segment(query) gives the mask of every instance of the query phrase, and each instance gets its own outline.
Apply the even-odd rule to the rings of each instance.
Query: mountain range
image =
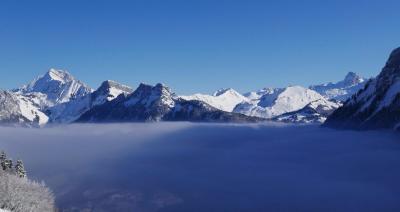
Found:
[[[135,89],[111,80],[104,81],[96,90],[92,89],[66,71],[52,69],[29,83],[17,89],[0,92],[0,124],[35,126],[43,126],[47,124],[61,124],[77,122],[90,122],[94,123],[101,122],[133,122],[166,121],[222,122],[254,122],[268,120],[301,123],[321,123],[350,96],[363,87],[366,81],[354,73],[349,73],[343,81],[318,85],[307,88],[299,86],[290,86],[283,88],[266,88],[242,94],[231,88],[221,89],[211,95],[205,94],[197,94],[186,96],[180,96],[173,93],[169,87],[160,83],[154,86],[142,83]]]

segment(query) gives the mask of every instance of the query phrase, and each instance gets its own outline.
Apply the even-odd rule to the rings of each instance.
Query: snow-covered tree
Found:
[[[38,183],[27,178],[21,178],[13,174],[2,171],[0,171],[0,208],[9,210],[13,212],[25,212],[29,211],[36,212],[50,212],[54,211],[54,197],[50,190],[42,183]]]
[[[15,167],[15,171],[12,166],[12,159],[7,159],[6,154],[2,152],[0,155],[0,160],[2,168],[0,170],[0,209],[4,209],[8,211],[15,212],[50,212],[55,211],[55,204],[54,197],[51,191],[46,187],[44,183],[39,183],[26,178],[26,172],[22,160],[17,160]]]
[[[7,157],[6,158],[6,153],[3,151],[1,151],[0,156],[0,162],[3,162]]]
[[[15,169],[16,175],[22,178],[25,178],[26,177],[26,173],[22,160],[17,160],[15,167]]]
[[[2,170],[6,170],[7,165],[6,164],[7,157],[5,152],[3,150],[0,154],[0,163]]]
[[[12,159],[7,159],[6,162],[6,170],[12,171],[13,166],[13,162]]]

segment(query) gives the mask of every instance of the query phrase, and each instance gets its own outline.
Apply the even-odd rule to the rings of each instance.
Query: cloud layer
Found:
[[[150,124],[74,125],[39,129],[0,128],[0,149],[6,150],[9,154],[24,160],[30,176],[36,179],[43,179],[56,193],[59,207],[73,209],[71,208],[88,209],[94,211],[123,211],[135,209],[141,211],[327,211],[384,211],[399,209],[400,185],[398,181],[400,177],[400,150],[399,135],[385,132],[359,132],[330,130],[315,126],[237,125],[173,123]]]

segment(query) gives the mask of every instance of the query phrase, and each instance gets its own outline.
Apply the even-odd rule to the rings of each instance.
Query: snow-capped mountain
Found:
[[[374,79],[369,80],[364,88],[354,95],[341,107],[334,112],[325,122],[325,126],[340,128],[357,129],[370,129],[391,128],[400,129],[400,48],[393,50],[381,73]]]
[[[94,91],[66,71],[50,69],[47,73],[19,89],[9,92],[3,93],[3,105],[1,113],[1,122],[42,126],[47,123],[95,122],[168,121],[231,121],[240,122],[257,121],[263,119],[271,119],[280,121],[309,123],[314,122],[323,122],[329,114],[339,106],[339,101],[345,100],[347,96],[359,90],[366,81],[354,73],[349,73],[343,81],[314,86],[309,89],[299,86],[291,86],[284,88],[266,88],[241,95],[233,89],[221,89],[212,95],[196,94],[189,96],[176,96],[167,86],[160,84],[153,86],[142,84],[134,91],[129,87],[112,81],[104,81],[99,88]]]
[[[330,101],[324,98],[323,98],[312,102],[308,104],[303,108],[299,110],[287,113],[285,113],[274,118],[273,120],[290,123],[321,123],[325,122],[325,121],[329,115],[333,113],[335,110],[341,106],[341,102],[336,102]]]
[[[50,70],[27,85],[13,91],[26,95],[30,95],[33,93],[39,93],[43,95],[38,95],[39,99],[35,101],[42,103],[41,108],[50,107],[58,104],[67,102],[73,99],[79,98],[84,96],[92,92],[91,88],[86,85],[80,81],[74,78],[71,74],[66,71],[53,69]]]
[[[133,89],[130,87],[111,80],[106,80],[108,81],[104,81],[98,89],[92,93],[92,102],[93,106],[102,104],[108,101],[110,101],[114,99],[120,95],[123,94],[127,95],[133,92]]]
[[[311,89],[316,91],[325,97],[329,99],[333,99],[339,101],[344,102],[354,94],[364,87],[367,80],[366,80],[360,76],[353,72],[349,72],[345,77],[345,79],[336,83],[328,83],[317,85],[313,85],[309,87]]]
[[[237,105],[233,111],[234,112],[244,114],[249,116],[253,116],[265,118],[272,118],[279,115],[286,113],[295,111],[301,109],[311,102],[325,98],[315,91],[299,86],[290,86],[283,89],[270,89],[263,95],[257,99],[254,99],[250,102],[244,102]]]
[[[203,102],[195,100],[186,100],[177,96],[166,86],[162,84],[158,84],[154,86],[148,85],[142,83],[133,93],[127,96],[121,95],[109,102],[94,107],[82,115],[77,121],[80,122],[124,122],[147,121],[195,121],[208,122],[206,121],[221,122],[231,121],[240,122],[251,122],[260,120],[260,119],[249,117],[239,114],[230,113],[219,110]]]
[[[248,100],[253,101],[259,101],[261,97],[266,96],[270,96],[270,97],[281,92],[284,89],[280,88],[264,88],[257,91],[254,91],[246,93],[243,96],[247,98]]]
[[[219,90],[212,95],[200,94],[196,94],[189,96],[179,96],[182,98],[186,100],[195,100],[202,101],[214,107],[223,111],[230,112],[232,112],[236,105],[243,102],[247,102],[249,100],[248,99],[233,89],[229,88],[227,89],[223,89]]]
[[[5,91],[0,91],[0,123],[8,125],[36,126],[42,126],[48,122],[48,117],[42,112],[32,103],[30,99],[24,96],[16,94],[11,92]]]
[[[69,123],[74,121],[80,117],[81,115],[95,106],[103,104],[107,102],[111,101],[117,97],[122,94],[127,95],[131,93],[134,90],[128,86],[120,84],[114,81],[106,80],[108,81],[103,82],[99,88],[92,93],[79,98],[72,99],[71,101],[56,105],[48,109],[47,111],[50,117],[50,121],[53,123]]]

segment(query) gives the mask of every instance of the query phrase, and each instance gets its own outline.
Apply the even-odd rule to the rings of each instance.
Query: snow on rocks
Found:
[[[311,102],[325,98],[315,91],[299,86],[290,86],[283,89],[277,89],[262,96],[258,100],[254,100],[251,102],[245,102],[240,104],[235,107],[234,112],[241,113],[246,115],[259,117],[266,118],[272,118],[279,115],[301,109]]]
[[[328,83],[317,85],[313,85],[309,87],[311,89],[316,91],[326,98],[329,99],[334,99],[334,100],[343,102],[350,98],[352,95],[356,93],[365,86],[366,80],[360,76],[353,72],[349,72],[345,77],[345,79],[336,83]]]
[[[202,101],[214,107],[223,111],[230,112],[232,112],[236,105],[243,102],[247,102],[249,100],[248,99],[233,89],[231,88],[227,88],[229,89],[223,89],[219,90],[212,95],[200,94],[196,94],[189,96],[179,96],[182,98],[186,100],[195,100]]]
[[[87,85],[76,79],[68,72],[61,70],[51,69],[45,74],[37,78],[27,85],[15,90],[17,92],[27,95],[31,93],[40,93],[46,95],[46,106],[50,107],[51,106],[69,101],[76,98],[82,97],[92,92],[92,89],[87,86]]]

